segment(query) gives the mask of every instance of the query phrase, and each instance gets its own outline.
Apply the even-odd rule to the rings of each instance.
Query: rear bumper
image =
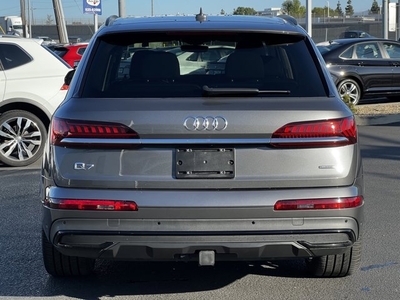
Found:
[[[186,261],[197,260],[200,251],[214,251],[216,260],[258,260],[288,258],[302,258],[342,253],[356,241],[358,234],[358,224],[354,219],[344,218],[305,219],[307,229],[297,230],[293,229],[293,220],[208,220],[199,222],[195,220],[173,221],[169,224],[159,224],[160,231],[139,230],[130,231],[107,230],[100,224],[106,224],[108,220],[58,220],[53,224],[49,238],[62,254],[73,256],[125,260]],[[151,221],[129,221],[136,222],[139,229],[152,228]],[[261,227],[272,228],[272,223],[279,223],[281,230],[260,230]],[[187,229],[183,230],[185,224],[190,224]],[[238,226],[243,226],[242,230],[238,230]],[[347,224],[344,228],[338,225]],[[221,226],[215,227],[216,222]],[[101,230],[92,230],[97,227]],[[255,228],[250,230],[252,224]],[[225,229],[220,231],[217,227]],[[227,230],[230,226],[233,230]]]
[[[363,205],[355,208],[347,209],[301,211],[274,211],[273,204],[280,199],[301,199],[331,197],[343,197],[356,196],[360,192],[358,188],[352,186],[340,188],[267,190],[201,191],[149,191],[143,190],[127,191],[106,189],[102,190],[51,188],[46,196],[55,198],[112,199],[126,200],[133,199],[138,205],[138,211],[128,212],[66,210],[43,207],[43,229],[48,239],[65,255],[84,257],[126,260],[150,260],[161,261],[194,260],[199,259],[199,252],[206,251],[215,252],[215,260],[258,260],[321,256],[341,253],[353,245],[360,237],[363,226]]]

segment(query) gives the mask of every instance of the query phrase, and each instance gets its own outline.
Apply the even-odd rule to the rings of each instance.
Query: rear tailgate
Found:
[[[64,106],[75,120],[94,121],[100,122],[105,120],[126,125],[138,133],[139,138],[129,140],[129,146],[111,146],[113,139],[96,140],[72,138],[61,146],[53,146],[57,172],[56,184],[61,187],[140,189],[246,189],[332,187],[352,185],[358,169],[358,148],[353,144],[341,146],[310,146],[273,147],[271,137],[275,131],[288,123],[296,122],[333,120],[352,116],[349,112],[338,107],[343,104],[332,98],[247,98],[140,99],[70,99]],[[63,118],[63,107],[57,112],[57,118]]]

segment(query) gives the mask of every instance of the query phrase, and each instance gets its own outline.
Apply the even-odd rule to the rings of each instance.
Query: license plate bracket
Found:
[[[177,179],[227,179],[235,177],[235,152],[233,148],[192,149],[183,148],[179,149],[176,149],[176,169],[175,175]]]

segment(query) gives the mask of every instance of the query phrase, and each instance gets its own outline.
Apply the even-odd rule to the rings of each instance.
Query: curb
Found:
[[[388,115],[355,115],[356,123],[359,126],[384,125],[387,124],[395,123],[399,123],[400,121],[400,114],[390,114]]]

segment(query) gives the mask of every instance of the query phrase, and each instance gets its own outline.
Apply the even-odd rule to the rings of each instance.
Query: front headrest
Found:
[[[179,77],[180,73],[180,69],[178,60],[175,54],[167,52],[161,51],[145,50],[141,50],[143,51],[138,51],[133,55],[131,63],[130,76],[132,78],[157,79],[171,79]]]

